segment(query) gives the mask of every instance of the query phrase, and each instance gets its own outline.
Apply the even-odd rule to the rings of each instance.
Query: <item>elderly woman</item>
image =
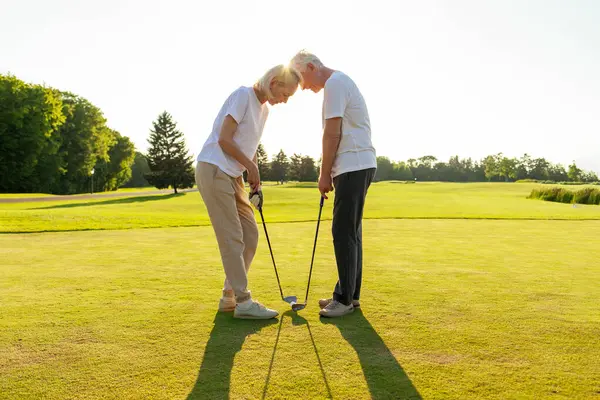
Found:
[[[269,111],[265,103],[273,105],[286,102],[296,91],[301,78],[299,73],[281,64],[266,72],[264,76],[251,87],[241,86],[228,97],[217,116],[210,134],[197,158],[196,183],[207,209],[217,240],[226,277],[223,290],[223,295],[219,303],[219,311],[234,311],[234,318],[259,319],[267,319],[277,317],[279,312],[267,308],[252,298],[248,285],[247,273],[256,252],[258,240],[258,229],[250,203],[244,187],[243,173],[247,170],[247,180],[251,190],[253,203],[257,208],[262,206],[262,196],[259,172],[256,160],[256,153]]]

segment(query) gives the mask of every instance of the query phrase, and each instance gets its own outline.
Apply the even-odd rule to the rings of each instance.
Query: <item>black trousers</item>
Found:
[[[338,281],[333,292],[333,299],[349,306],[352,301],[360,298],[362,278],[362,216],[367,192],[376,172],[375,168],[343,173],[334,178],[335,195],[332,226],[332,231],[334,247],[338,271]]]

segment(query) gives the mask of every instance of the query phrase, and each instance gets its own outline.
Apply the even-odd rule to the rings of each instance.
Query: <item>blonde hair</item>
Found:
[[[274,98],[273,97],[270,87],[272,81],[274,80],[285,86],[296,86],[300,83],[302,78],[300,73],[294,68],[280,64],[268,70],[256,83],[257,88],[262,92],[266,94],[268,99]]]
[[[301,50],[291,59],[290,63],[290,67],[291,67],[301,72],[305,72],[308,64],[310,63],[319,68],[324,66],[320,59],[315,55],[305,50]]]

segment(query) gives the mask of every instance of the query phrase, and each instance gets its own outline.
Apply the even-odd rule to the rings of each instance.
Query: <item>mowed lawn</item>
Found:
[[[361,311],[337,320],[319,319],[316,300],[330,294],[336,276],[330,231],[331,202],[325,204],[308,307],[296,315],[280,299],[264,235],[250,273],[251,290],[256,298],[283,313],[274,321],[239,321],[216,311],[223,275],[211,226],[169,228],[168,218],[202,224],[205,213],[197,193],[139,202],[86,205],[43,209],[72,203],[0,204],[4,232],[48,230],[34,215],[53,214],[55,230],[95,228],[116,230],[0,234],[0,399],[297,399],[301,398],[368,399],[431,398],[435,399],[592,398],[600,397],[600,244],[600,207],[564,205],[524,199],[531,187],[526,184],[384,184],[373,185],[364,224],[365,268]],[[274,222],[267,225],[286,294],[304,295],[318,209],[318,195],[314,188],[266,187],[265,216]],[[97,225],[86,226],[86,213],[98,216]],[[138,222],[153,219],[157,225],[144,225]],[[158,229],[123,229],[161,225]]]
[[[458,184],[446,183],[423,183],[411,184],[383,182],[372,184],[364,217],[381,219],[402,218],[454,218],[507,219],[593,219],[600,220],[600,207],[579,205],[575,208],[569,205],[526,199],[532,189],[545,185],[525,183],[521,184],[483,183]],[[144,228],[159,227],[204,226],[210,223],[198,192],[142,196],[85,200],[59,200],[55,201],[0,204],[0,232],[30,232]],[[265,204],[265,217],[271,222],[310,221],[315,220],[318,213],[319,194],[314,184],[287,184],[282,186],[272,185],[264,186]],[[571,191],[580,188],[571,186]],[[324,217],[330,220],[330,213]]]

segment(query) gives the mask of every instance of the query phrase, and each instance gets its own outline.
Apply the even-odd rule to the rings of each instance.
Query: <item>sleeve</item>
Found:
[[[324,118],[325,120],[344,116],[344,112],[347,105],[347,91],[343,81],[336,79],[330,79],[326,84],[324,92]]]
[[[226,115],[231,115],[234,120],[239,124],[240,124],[246,112],[248,105],[248,98],[247,93],[243,90],[239,89],[233,93],[228,104],[225,116]]]

